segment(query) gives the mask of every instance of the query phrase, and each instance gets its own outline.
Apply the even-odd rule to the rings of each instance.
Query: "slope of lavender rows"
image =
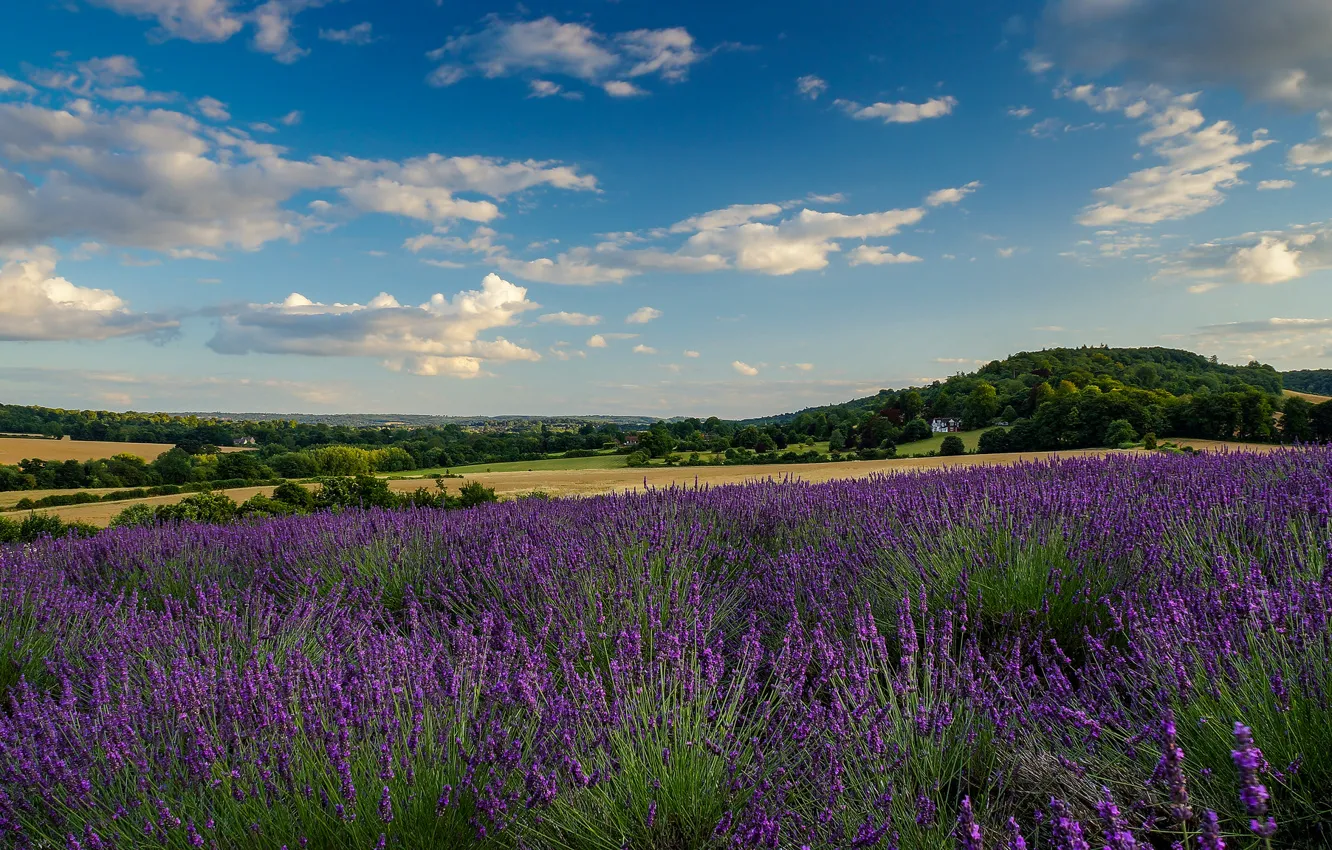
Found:
[[[1261,455],[1125,456],[820,484],[774,483],[556,501],[526,500],[461,512],[349,512],[243,525],[127,529],[0,552],[0,847],[37,848],[702,848],[1228,848],[1326,846],[1332,833],[1332,565],[1332,449],[1303,449]]]

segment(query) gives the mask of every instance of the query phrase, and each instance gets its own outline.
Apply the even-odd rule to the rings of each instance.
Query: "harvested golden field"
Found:
[[[1296,391],[1287,389],[1283,391],[1286,397],[1296,397],[1301,398],[1314,404],[1320,404],[1328,401],[1332,401],[1332,397],[1321,395]]]
[[[46,438],[0,437],[0,463],[13,465],[24,459],[37,459],[60,462],[71,460],[81,461],[105,459],[121,454],[134,455],[150,462],[171,449],[174,445],[162,443],[137,443],[110,441],[77,441],[65,439],[57,440]],[[249,449],[222,446],[221,452],[244,451]]]
[[[871,475],[945,468],[1012,464],[1021,461],[1100,455],[1120,450],[1089,449],[1058,452],[1014,453],[812,464],[706,467],[516,471],[471,474],[462,479],[443,479],[451,492],[474,480],[494,489],[501,498],[541,491],[554,496],[579,496],[675,486],[712,486],[772,478],[789,478],[816,483],[829,480],[863,478]],[[168,504],[180,501],[190,493],[133,500],[44,509],[69,521],[76,520],[102,526],[132,503]],[[1198,440],[1176,440],[1177,445],[1190,445],[1199,450],[1272,451],[1277,446]],[[389,480],[391,490],[407,493],[420,487],[434,488],[434,482],[427,478]],[[271,496],[273,487],[251,487],[223,491],[239,503],[260,492]],[[28,494],[5,494],[9,505]]]

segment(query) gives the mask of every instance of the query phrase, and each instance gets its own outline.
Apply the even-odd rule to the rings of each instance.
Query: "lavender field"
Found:
[[[1332,449],[1300,449],[1266,454],[1134,455],[821,484],[772,483],[559,501],[529,499],[465,511],[348,512],[243,525],[127,529],[0,550],[0,847],[29,848],[705,848],[1240,848],[1309,848],[1332,842]]]

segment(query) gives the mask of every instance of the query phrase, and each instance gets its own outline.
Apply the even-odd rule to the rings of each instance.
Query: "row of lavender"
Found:
[[[0,552],[0,847],[432,848],[477,846],[547,848],[853,847],[948,848],[1317,847],[1332,841],[1332,449],[1310,449],[1261,455],[1127,456],[812,485],[777,483],[552,502],[528,500],[462,512],[353,512],[235,526],[127,529]]]

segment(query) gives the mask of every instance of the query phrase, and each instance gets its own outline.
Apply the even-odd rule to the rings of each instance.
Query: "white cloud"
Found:
[[[32,250],[9,252],[0,268],[0,340],[98,340],[123,336],[159,334],[174,329],[178,323],[170,319],[131,312],[123,300],[109,290],[81,287],[55,274],[58,256],[52,248],[43,247]]]
[[[798,93],[812,100],[816,99],[826,91],[828,87],[826,80],[814,75],[805,75],[796,79],[796,86]]]
[[[563,91],[560,85],[551,81],[539,79],[534,79],[529,81],[530,97],[541,98],[557,95]]]
[[[56,238],[89,238],[125,247],[218,249],[230,247],[252,250],[276,239],[294,240],[310,229],[329,226],[359,212],[383,212],[441,223],[456,217],[485,223],[499,216],[498,200],[536,186],[594,191],[596,179],[559,163],[530,160],[519,162],[478,156],[446,157],[435,154],[402,161],[327,157],[291,158],[281,146],[256,143],[240,132],[205,124],[183,112],[135,107],[102,108],[86,100],[62,110],[25,103],[0,103],[0,146],[9,161],[23,164],[22,171],[0,168],[0,246],[37,244]],[[301,210],[290,207],[297,196],[326,189],[344,202],[338,207],[321,198]],[[457,192],[485,196],[493,200],[461,199]]]
[[[737,360],[731,363],[733,369],[740,374],[749,377],[753,377],[759,375],[759,369],[744,362]]]
[[[1004,247],[996,249],[997,257],[1005,259],[1013,257],[1017,249],[1013,247]]]
[[[279,119],[282,124],[286,126],[295,126],[301,123],[303,119],[303,112],[299,110],[294,110],[285,114]]]
[[[608,344],[604,336],[599,334],[589,337],[586,343],[587,347],[592,348],[606,348]]]
[[[613,97],[617,97],[621,98],[642,96],[648,94],[645,90],[628,81],[618,80],[612,80],[604,83],[602,87],[605,92]]]
[[[493,258],[500,269],[509,274],[536,282],[578,285],[620,282],[648,271],[701,273],[733,268],[773,275],[784,275],[827,267],[829,255],[843,250],[842,240],[862,240],[892,236],[904,228],[918,223],[928,212],[928,206],[851,215],[805,209],[773,224],[753,220],[776,217],[784,207],[778,204],[747,204],[733,206],[688,218],[666,229],[650,230],[647,237],[617,238],[594,247],[576,247],[551,258],[524,260],[506,255]],[[854,262],[882,263],[919,261],[910,254],[886,254],[886,249],[871,247],[856,252]],[[692,234],[674,251],[653,248],[625,249],[624,243],[666,238],[683,232]],[[931,194],[936,204],[951,203],[977,188],[979,182]]]
[[[685,350],[683,353],[685,357],[690,358],[698,358],[701,356],[700,352],[693,350]]]
[[[36,94],[36,89],[28,84],[14,79],[0,72],[0,95],[8,95],[15,94],[29,96]]]
[[[341,30],[320,28],[319,33],[319,38],[325,40],[343,44],[363,46],[371,43],[377,40],[373,33],[373,26],[371,22],[366,21],[357,24],[347,29]]]
[[[813,363],[796,363],[792,364],[795,369],[806,372],[811,371],[815,368]]]
[[[655,348],[642,344],[638,344],[633,348],[633,352],[639,354],[654,355],[658,352]]]
[[[960,187],[940,189],[930,193],[926,198],[926,205],[933,207],[958,203],[982,186],[981,181],[973,181]]]
[[[646,324],[661,317],[664,313],[654,308],[645,306],[639,308],[625,318],[626,324]]]
[[[1148,3],[1143,0],[1054,0],[1048,4],[1040,30],[1040,49],[1066,69],[1099,75],[1115,69],[1140,82],[1193,87],[1230,83],[1252,98],[1304,109],[1332,106],[1332,5],[1320,0],[1176,0]]]
[[[1288,161],[1292,166],[1301,167],[1332,163],[1332,109],[1322,111],[1319,115],[1321,131],[1320,136],[1308,142],[1294,145],[1288,153]]]
[[[603,283],[619,283],[637,273],[631,269],[599,265],[590,259],[590,252],[586,249],[575,249],[558,255],[556,259],[542,258],[526,261],[508,257],[499,257],[496,262],[503,271],[534,282],[569,285],[593,285]]]
[[[1259,182],[1256,187],[1258,191],[1269,191],[1289,189],[1295,186],[1294,181],[1287,179],[1276,179],[1272,180],[1264,180]]]
[[[258,353],[381,358],[386,368],[422,375],[448,375],[465,378],[480,376],[487,362],[538,361],[540,354],[500,337],[488,341],[479,337],[487,331],[515,324],[518,314],[539,307],[527,298],[527,290],[490,273],[483,279],[481,289],[457,293],[451,300],[439,293],[418,307],[403,306],[389,294],[381,293],[367,304],[319,304],[295,292],[279,304],[254,305],[224,313],[209,347],[222,354]]]
[[[231,118],[230,114],[227,110],[226,104],[212,97],[202,97],[195,101],[195,106],[205,117],[215,121],[227,121]]]
[[[1059,95],[1087,104],[1099,112],[1121,112],[1129,118],[1145,121],[1151,128],[1139,136],[1139,144],[1150,149],[1167,164],[1140,170],[1113,185],[1095,190],[1097,201],[1086,208],[1077,220],[1084,225],[1100,227],[1121,223],[1148,224],[1191,216],[1224,202],[1223,189],[1233,187],[1249,164],[1239,159],[1272,144],[1263,131],[1256,131],[1251,142],[1241,142],[1233,124],[1220,120],[1209,125],[1194,105],[1197,95],[1174,95],[1160,88],[1133,89],[1084,85],[1060,90]]]
[[[1161,276],[1203,280],[1211,284],[1219,280],[1232,280],[1242,283],[1272,285],[1299,279],[1312,272],[1332,268],[1332,224],[1324,222],[1294,227],[1287,230],[1245,234],[1241,236],[1194,245],[1162,260]]]
[[[905,252],[893,253],[886,247],[859,245],[848,254],[848,263],[853,266],[864,265],[906,264],[922,262],[922,258]]]
[[[270,0],[252,8],[235,0],[88,0],[94,4],[127,16],[155,20],[158,26],[149,33],[151,39],[160,41],[175,38],[201,43],[226,41],[249,25],[253,30],[252,46],[259,51],[271,54],[280,62],[292,62],[309,53],[297,45],[291,35],[295,15],[307,9],[324,5],[330,0]]]
[[[702,231],[691,236],[686,242],[684,250],[696,254],[715,254],[734,258],[734,264],[739,269],[775,275],[785,275],[801,271],[822,269],[828,265],[828,254],[842,250],[838,239],[862,239],[895,235],[901,228],[918,223],[926,215],[923,207],[854,215],[806,210],[775,225],[754,222]]]
[[[957,100],[950,95],[938,98],[932,98],[923,103],[901,102],[890,103],[880,102],[865,106],[851,100],[839,99],[833,102],[854,119],[860,120],[881,119],[886,123],[914,123],[924,120],[938,118],[949,115],[957,105]]]
[[[740,225],[752,221],[770,218],[783,212],[783,207],[777,204],[768,203],[764,204],[738,204],[687,218],[671,226],[670,233],[688,233]]]
[[[548,324],[559,324],[571,326],[591,326],[599,324],[602,320],[602,316],[573,312],[561,311],[540,316],[537,322]]]
[[[442,63],[426,77],[433,86],[449,86],[475,74],[490,79],[518,75],[562,76],[600,87],[613,97],[634,96],[647,93],[631,80],[653,76],[672,82],[685,79],[691,66],[704,58],[686,29],[679,27],[659,29],[642,29],[606,36],[586,24],[562,22],[549,16],[533,20],[505,20],[490,14],[479,30],[453,37],[427,56]]]
[[[1298,261],[1302,252],[1292,249],[1289,243],[1272,237],[1262,237],[1257,245],[1239,249],[1232,255],[1230,264],[1239,280],[1244,283],[1273,284],[1292,280],[1302,275]]]
[[[1025,118],[1030,116],[1034,111],[1034,109],[1028,106],[1024,105],[1019,107],[1011,107],[1005,112],[1008,116],[1016,118]]]
[[[73,63],[64,63],[58,68],[34,68],[29,70],[29,78],[41,88],[66,91],[84,98],[95,98],[124,103],[159,103],[174,100],[176,95],[162,92],[151,92],[140,85],[128,83],[143,76],[134,57],[123,55],[110,55]]]

